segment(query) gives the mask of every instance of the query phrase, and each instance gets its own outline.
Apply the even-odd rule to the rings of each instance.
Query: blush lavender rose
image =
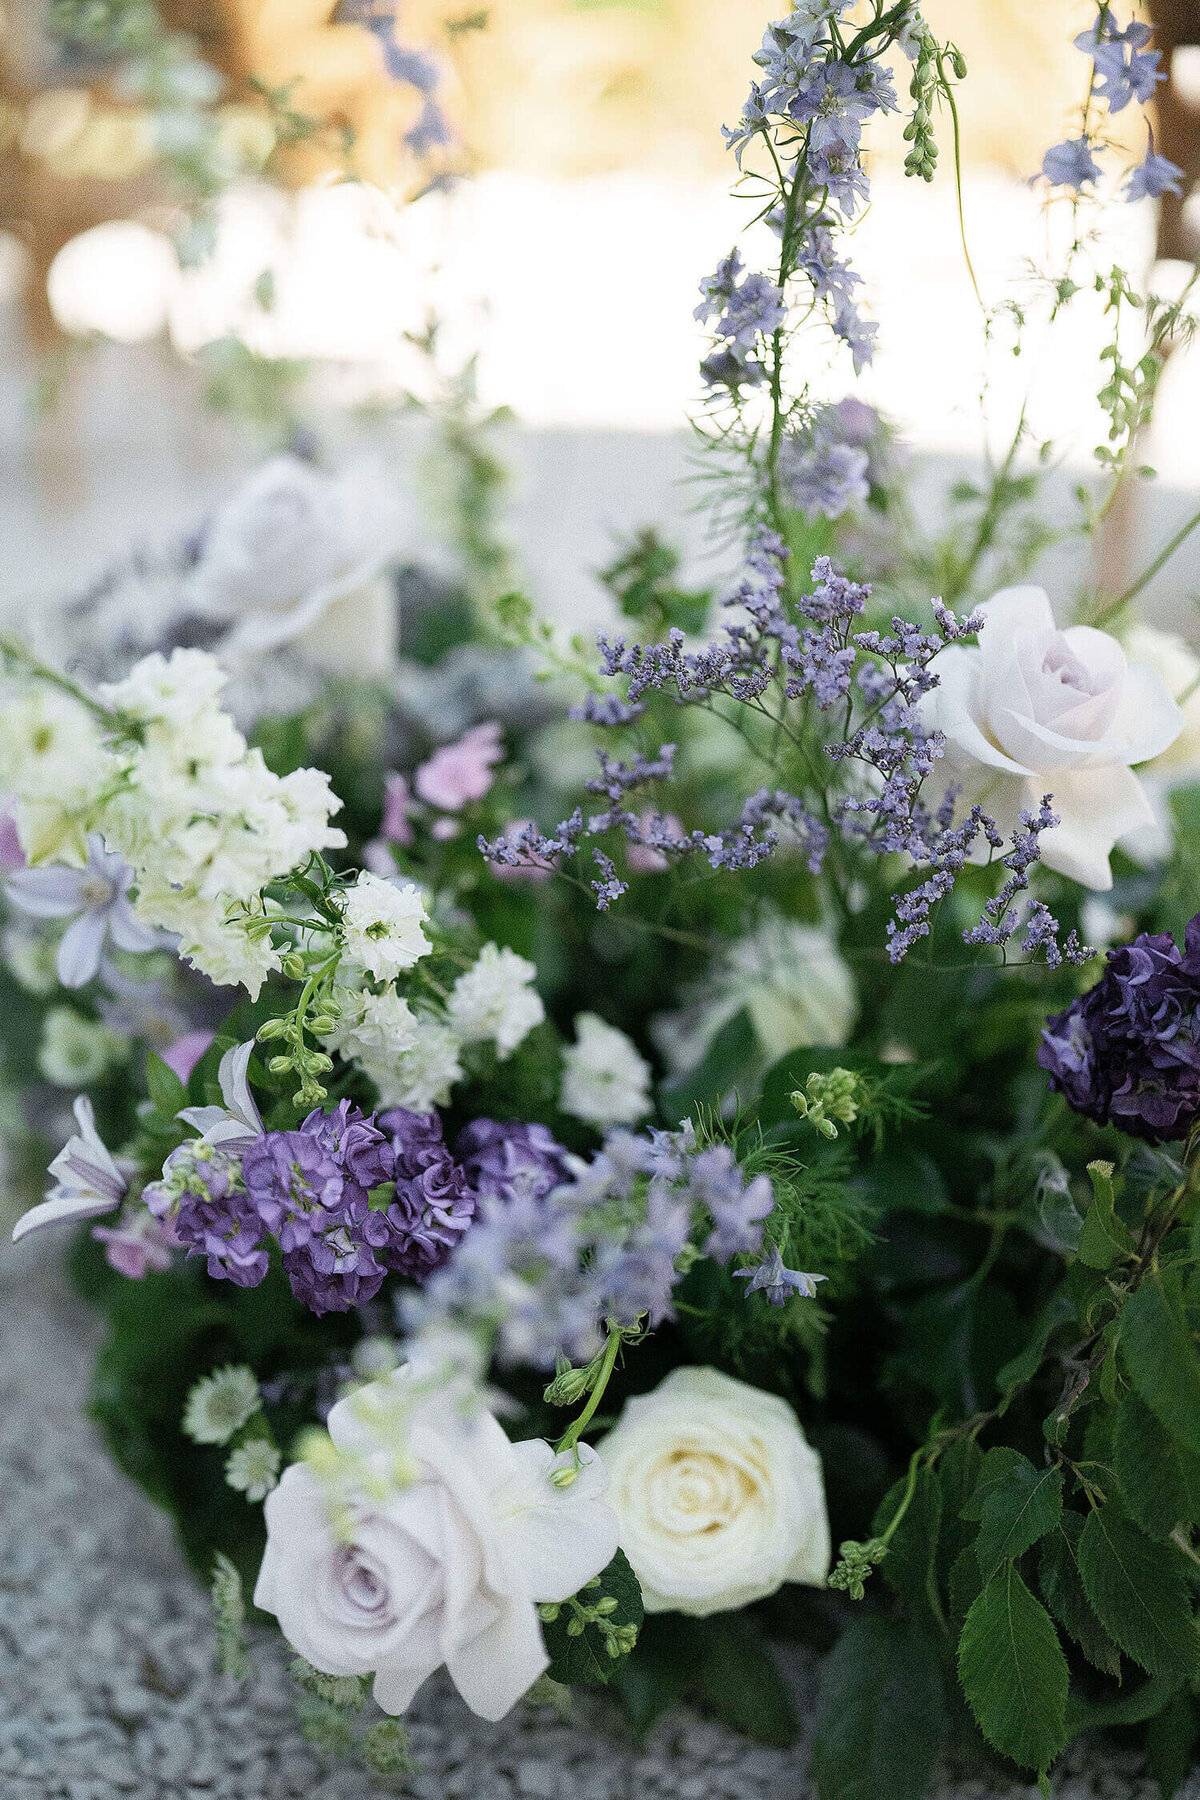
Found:
[[[1182,953],[1169,934],[1144,934],[1110,953],[1104,974],[1095,986],[1047,1023],[1037,1058],[1055,1090],[1064,1094],[1072,1108],[1099,1123],[1111,1123],[1129,1134],[1152,1142],[1183,1140],[1200,1122],[1200,918],[1198,914],[1187,924]]]

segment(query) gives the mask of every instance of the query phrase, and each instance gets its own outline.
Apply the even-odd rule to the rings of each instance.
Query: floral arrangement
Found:
[[[113,579],[68,614],[61,667],[6,637],[0,785],[7,801],[2,1032],[26,1114],[17,1159],[57,1134],[48,1195],[18,1219],[15,1238],[73,1224],[72,1278],[106,1318],[92,1404],[115,1458],[166,1508],[213,1594],[222,1666],[246,1679],[248,1608],[278,1623],[313,1740],[403,1778],[410,1761],[401,1716],[437,1668],[483,1718],[606,1684],[640,1729],[689,1696],[751,1736],[786,1743],[797,1724],[770,1642],[797,1637],[824,1651],[813,1766],[824,1799],[921,1800],[944,1753],[1039,1779],[1081,1732],[1135,1727],[1165,1795],[1176,1791],[1198,1738],[1200,1520],[1200,808],[1196,658],[1133,614],[1137,594],[1084,593],[1073,624],[1023,577],[1048,538],[1014,445],[935,537],[912,524],[895,437],[860,400],[818,404],[804,378],[820,330],[857,370],[874,349],[845,240],[867,193],[862,127],[902,106],[910,175],[930,179],[966,68],[908,0],[803,0],[765,35],[749,100],[729,139],[774,267],[755,273],[736,249],[702,285],[704,438],[715,516],[739,560],[712,630],[713,595],[680,586],[676,556],[651,532],[624,546],[603,575],[623,630],[568,643],[523,600],[407,583],[395,660],[354,677],[319,650],[364,605],[386,614],[387,534],[342,479],[294,456],[272,462],[180,549]],[[1163,359],[1193,328],[1183,300],[1139,296],[1122,271],[1087,273],[1100,185],[1137,204],[1179,180],[1153,146],[1125,179],[1108,122],[1162,79],[1148,27],[1105,6],[1077,42],[1090,74],[1078,134],[1048,151],[1040,181],[1071,222],[1063,261],[1041,284],[1052,315],[1092,290],[1120,319],[1099,398],[1112,428],[1075,531],[1089,533],[1129,481]]]

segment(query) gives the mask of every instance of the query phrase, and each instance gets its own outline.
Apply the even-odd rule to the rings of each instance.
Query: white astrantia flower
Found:
[[[785,1401],[709,1368],[691,1366],[675,1368],[651,1393],[628,1400],[615,1426],[599,1445],[611,1479],[610,1500],[620,1520],[620,1544],[640,1582],[647,1612],[676,1611],[699,1617],[739,1609],[776,1591],[785,1581],[823,1586],[828,1572],[831,1545],[820,1459],[808,1444],[794,1412]]]
[[[333,1676],[374,1675],[374,1699],[390,1715],[404,1712],[425,1680],[442,1664],[469,1708],[492,1721],[509,1712],[548,1666],[537,1604],[567,1601],[605,1568],[617,1549],[617,1519],[604,1501],[608,1478],[596,1453],[581,1445],[579,1474],[568,1485],[556,1485],[552,1476],[572,1463],[541,1440],[512,1444],[495,1418],[480,1407],[467,1412],[435,1382],[422,1385],[409,1366],[341,1401],[329,1412],[327,1449],[313,1465],[293,1464],[266,1501],[267,1545],[254,1595],[255,1605],[276,1615],[285,1638],[316,1669]]]
[[[256,1503],[265,1499],[278,1483],[281,1456],[277,1447],[266,1438],[252,1438],[232,1451],[225,1465],[225,1479],[229,1486],[243,1493],[248,1502]]]
[[[540,997],[532,988],[537,972],[535,965],[512,950],[487,943],[473,966],[457,979],[446,1007],[450,1024],[463,1043],[493,1040],[501,1060],[510,1055],[531,1031],[545,1019],[545,1009]]]
[[[589,1012],[575,1017],[575,1043],[564,1048],[560,1100],[562,1110],[583,1122],[597,1126],[636,1123],[650,1111],[650,1068],[626,1034]]]
[[[6,895],[18,909],[34,917],[71,920],[59,942],[55,959],[59,981],[68,988],[82,987],[98,973],[105,944],[109,937],[118,949],[141,954],[157,948],[160,936],[135,918],[127,894],[135,873],[121,856],[106,851],[101,837],[94,832],[87,839],[87,863],[82,869],[65,866],[24,868],[13,872],[5,884]]]
[[[413,882],[394,882],[362,870],[354,886],[346,891],[342,900],[343,935],[347,959],[363,968],[374,980],[389,981],[412,966],[432,948],[422,928],[428,917],[425,901]]]
[[[86,1018],[69,1006],[52,1007],[44,1017],[42,1038],[38,1050],[38,1066],[45,1079],[55,1085],[70,1088],[87,1087],[97,1081],[113,1066],[127,1059],[130,1045],[104,1022]]]
[[[105,748],[95,719],[84,705],[49,685],[41,683],[0,697],[0,792],[10,797],[21,846],[31,865],[57,861],[79,867],[87,862],[87,837],[94,828],[97,798],[121,766]]]
[[[48,1172],[54,1182],[44,1201],[26,1212],[13,1229],[13,1242],[39,1230],[61,1223],[71,1224],[112,1212],[122,1203],[128,1189],[125,1174],[97,1134],[92,1102],[83,1094],[74,1101],[74,1112],[79,1128],[50,1164]]]
[[[414,1112],[427,1112],[448,1102],[452,1088],[464,1077],[460,1058],[463,1045],[456,1034],[431,1014],[412,1014],[414,1034],[411,1044],[395,1061],[363,1064],[379,1091],[380,1107],[401,1107]]]
[[[946,734],[948,754],[935,766],[938,781],[962,783],[964,804],[978,803],[1010,837],[1023,809],[1035,813],[1048,793],[1060,824],[1040,837],[1041,860],[1050,868],[1098,891],[1112,887],[1109,855],[1116,841],[1153,822],[1153,811],[1133,768],[1161,755],[1177,739],[1184,719],[1161,674],[1144,662],[1130,661],[1116,638],[1084,625],[1057,630],[1047,595],[1040,588],[1020,587],[1001,591],[980,609],[984,616],[977,646],[951,645],[940,653],[934,666],[941,684],[926,698],[926,724]]]
[[[190,1390],[183,1415],[182,1428],[185,1434],[198,1444],[224,1446],[261,1407],[259,1384],[252,1370],[246,1365],[229,1365],[197,1380]]]
[[[400,547],[402,530],[394,493],[379,471],[360,466],[333,476],[294,456],[284,455],[266,461],[215,511],[200,534],[197,558],[187,580],[187,601],[194,610],[229,627],[217,650],[222,659],[235,663],[294,644],[313,661],[363,674],[379,674],[389,667],[395,652],[394,599],[380,572]]]
[[[676,1013],[660,1015],[652,1022],[655,1040],[675,1073],[685,1073],[699,1065],[719,1031],[743,1008],[749,1013],[759,1045],[772,1062],[796,1047],[845,1045],[858,1012],[854,979],[828,930],[768,912],[754,932],[732,944],[695,994],[693,1002]]]

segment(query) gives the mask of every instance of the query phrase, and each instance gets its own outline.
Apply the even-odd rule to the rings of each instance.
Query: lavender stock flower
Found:
[[[457,1138],[456,1149],[468,1185],[482,1198],[509,1199],[528,1193],[538,1200],[569,1179],[567,1153],[545,1126],[537,1123],[503,1122],[480,1118],[467,1125]]]
[[[463,1167],[451,1155],[443,1139],[441,1122],[436,1114],[419,1114],[396,1108],[380,1116],[378,1124],[390,1137],[395,1194],[385,1214],[392,1236],[381,1254],[388,1267],[421,1281],[443,1264],[473,1223],[477,1204]]]
[[[1199,914],[1187,924],[1182,954],[1168,934],[1140,934],[1132,944],[1111,951],[1101,980],[1063,1012],[1048,1019],[1038,1058],[1054,1089],[1064,1094],[1072,1108],[1099,1123],[1112,1123],[1128,1134],[1154,1142],[1184,1139],[1200,1122],[1200,918]]]

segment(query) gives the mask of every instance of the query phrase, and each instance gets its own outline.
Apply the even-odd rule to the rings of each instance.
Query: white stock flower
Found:
[[[381,1107],[398,1106],[414,1112],[427,1112],[448,1102],[451,1090],[464,1076],[460,1060],[461,1042],[455,1033],[429,1014],[419,1013],[413,1017],[414,1034],[412,1044],[392,1063],[382,1062],[363,1065],[378,1088]]]
[[[483,1410],[466,1412],[434,1382],[423,1395],[407,1367],[337,1403],[327,1419],[333,1450],[318,1468],[294,1463],[266,1501],[267,1546],[254,1595],[255,1605],[276,1615],[285,1638],[314,1668],[333,1676],[374,1674],[374,1698],[388,1714],[402,1714],[428,1676],[443,1664],[467,1705],[484,1719],[501,1719],[548,1666],[536,1604],[565,1601],[601,1572],[616,1552],[617,1519],[603,1501],[608,1479],[596,1453],[581,1446],[582,1468],[573,1484],[556,1488],[550,1475],[565,1464],[543,1440],[512,1444],[495,1418]]]
[[[116,1063],[125,1060],[129,1053],[129,1045],[105,1023],[86,1018],[70,1006],[52,1007],[46,1014],[37,1058],[40,1071],[46,1080],[58,1086],[73,1088],[86,1087],[98,1080]]]
[[[1040,836],[1041,860],[1050,868],[1098,891],[1112,887],[1109,855],[1117,840],[1153,822],[1153,811],[1132,768],[1162,754],[1177,738],[1184,719],[1160,673],[1143,662],[1130,662],[1115,637],[1087,626],[1056,629],[1048,597],[1040,588],[1020,587],[999,592],[982,609],[984,620],[977,647],[953,645],[940,653],[934,666],[941,680],[925,702],[927,723],[947,735],[947,756],[935,766],[937,777],[963,782],[965,803],[979,803],[1007,837],[1018,825],[1020,810],[1036,811],[1048,792],[1060,825]]]
[[[535,965],[509,948],[500,948],[494,943],[485,944],[474,966],[457,979],[446,1008],[451,1026],[464,1044],[492,1039],[502,1060],[507,1057],[545,1017],[544,1005],[532,986],[537,974]]]
[[[417,1022],[406,1000],[391,987],[380,994],[338,983],[333,996],[340,1011],[334,1027],[323,1041],[347,1059],[358,1062],[369,1075],[375,1069],[389,1069],[417,1040]]]
[[[759,1044],[772,1061],[801,1046],[840,1046],[846,1043],[858,1009],[854,978],[825,928],[803,924],[771,912],[753,933],[732,944],[690,1005],[676,1013],[659,1015],[653,1023],[654,1038],[675,1073],[685,1073],[699,1065],[719,1031],[742,1009],[748,1010]]]
[[[636,1123],[650,1111],[650,1068],[626,1034],[589,1012],[575,1017],[576,1042],[564,1048],[560,1100],[561,1109],[579,1120],[597,1126]]]
[[[114,1211],[122,1202],[127,1191],[126,1177],[97,1134],[92,1103],[82,1094],[74,1101],[74,1112],[79,1128],[51,1163],[48,1172],[55,1181],[44,1202],[26,1211],[12,1231],[14,1243],[32,1232],[60,1223],[73,1224]]]
[[[424,900],[414,883],[395,883],[366,871],[361,871],[354,886],[346,891],[342,904],[343,930],[346,953],[350,961],[361,966],[376,980],[389,981],[412,966],[432,948],[422,928],[428,917]]]
[[[22,848],[31,864],[56,861],[78,866],[86,862],[88,833],[93,829],[96,799],[119,765],[105,750],[94,718],[82,704],[42,682],[23,690],[0,697],[0,793],[13,796],[12,808]]]
[[[830,1541],[820,1460],[808,1443],[791,1407],[784,1401],[707,1367],[677,1367],[650,1393],[627,1401],[618,1422],[599,1447],[610,1476],[610,1499],[620,1521],[620,1543],[639,1580],[647,1612],[673,1610],[697,1616],[738,1609],[776,1591],[786,1581],[822,1586],[830,1563]]]
[[[381,673],[394,656],[394,601],[380,572],[399,547],[401,532],[393,498],[380,475],[360,466],[334,477],[293,456],[278,456],[261,465],[211,517],[201,535],[198,558],[187,584],[187,598],[195,610],[230,627],[217,652],[235,663],[298,643],[317,661],[361,673]]]

